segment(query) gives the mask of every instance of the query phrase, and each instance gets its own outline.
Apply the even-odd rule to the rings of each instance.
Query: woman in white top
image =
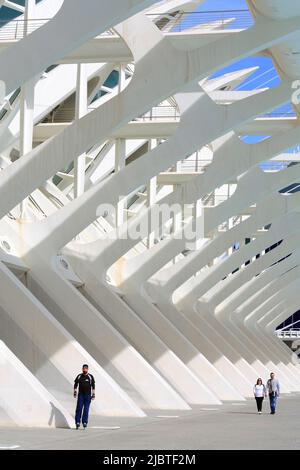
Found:
[[[258,413],[261,414],[262,412],[262,406],[264,398],[265,396],[266,398],[266,388],[264,384],[263,383],[261,378],[259,378],[258,377],[257,382],[254,386],[253,391],[257,406]]]

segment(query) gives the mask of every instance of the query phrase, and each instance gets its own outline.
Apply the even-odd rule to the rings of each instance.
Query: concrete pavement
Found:
[[[185,449],[293,449],[300,449],[300,394],[293,393],[280,398],[276,415],[270,416],[268,402],[265,401],[262,415],[257,414],[254,400],[248,400],[244,403],[230,403],[220,406],[213,406],[193,407],[192,411],[178,412],[153,411],[145,418],[91,418],[90,426],[87,430],[10,428],[0,428],[0,448],[15,448],[20,450],[31,449],[70,450],[83,449],[105,450],[122,449],[164,449],[168,450]]]

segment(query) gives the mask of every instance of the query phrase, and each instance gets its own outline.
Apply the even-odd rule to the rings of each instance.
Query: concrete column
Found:
[[[75,115],[75,120],[79,119],[84,116],[87,112],[87,78],[86,69],[84,64],[77,64],[77,77],[76,92]],[[74,162],[74,198],[79,197],[84,191],[85,175],[86,157],[86,153],[82,153]]]
[[[195,246],[195,250],[199,250],[203,243],[203,239],[205,238],[204,233],[204,225],[205,219],[201,219],[203,220],[203,224],[199,227],[200,233],[196,234]],[[195,201],[194,206],[194,219],[195,225],[197,220],[199,220],[199,219],[203,212],[202,207],[203,209],[203,204],[201,199],[199,199]]]
[[[179,213],[174,214],[173,219],[173,231],[174,233],[178,231],[176,230],[180,230],[184,216],[184,207],[181,207],[181,209]],[[181,172],[181,160],[178,160],[175,165],[175,168],[176,172]],[[173,262],[175,265],[178,259],[178,258],[177,255],[173,260]]]
[[[125,168],[126,156],[126,139],[116,139],[115,144],[115,174]],[[126,197],[121,197],[124,195],[119,195],[119,201],[116,206],[116,227],[120,227],[125,221],[125,209]]]
[[[185,216],[184,206],[181,198],[180,204],[177,209],[174,206],[173,221],[173,227],[172,232],[173,234],[180,233],[182,229],[183,221],[183,220]],[[173,265],[174,264],[176,264],[179,258],[179,254],[177,257],[177,255],[172,258]]]
[[[155,204],[156,200],[157,181],[157,177],[155,176],[148,181],[147,186],[147,206],[150,207]],[[147,247],[150,248],[154,245],[155,232],[153,230],[151,233],[151,225],[150,228],[147,243]],[[151,151],[155,146],[155,141],[156,140],[152,139],[148,141],[148,151]],[[151,222],[151,217],[150,219],[150,224]]]
[[[27,36],[30,32],[30,28],[28,22],[28,20],[30,20],[34,18],[34,13],[36,2],[36,0],[27,0],[25,1],[24,20],[24,36]]]
[[[121,64],[123,63],[119,64],[119,77],[118,92],[120,93],[124,90],[125,86],[126,75],[125,74],[126,64]]]
[[[176,168],[176,172],[180,172],[181,170],[181,160],[179,161],[177,161],[175,167]]]
[[[4,342],[0,341],[0,367],[1,375],[6,376],[6,380],[1,384],[0,396],[1,402],[1,407],[5,409],[5,413],[1,413],[0,423],[2,427],[8,425],[27,427],[41,426],[45,428],[49,426],[54,427],[58,427],[69,428],[73,427],[73,419],[66,409],[51,394],[9,349]]]
[[[126,154],[126,139],[116,139],[115,146],[115,174],[125,168]],[[125,207],[126,199],[120,195],[119,201],[116,207],[116,227],[121,226],[125,221]],[[125,64],[119,64],[119,74],[118,93],[121,93],[125,87]]]
[[[70,335],[67,331],[22,283],[14,275],[4,264],[0,262],[0,311],[1,325],[5,325],[1,330],[2,338],[10,349],[14,349],[16,354],[35,376],[58,400],[66,405],[69,412],[74,410],[74,401],[71,394],[75,376],[78,372],[78,366],[86,362],[90,365],[101,392],[101,399],[93,404],[93,413],[99,415],[145,416],[142,411],[110,376],[105,370],[74,337]],[[29,277],[28,281],[32,290],[33,278]],[[62,384],[60,389],[56,388],[58,383]],[[64,378],[62,383],[60,377]]]
[[[20,157],[27,154],[32,150],[33,132],[34,95],[34,91],[36,79],[35,77],[27,82],[21,87],[20,102]],[[34,17],[35,0],[26,0],[25,4],[24,19],[24,38],[30,32],[30,27],[28,21]],[[20,203],[20,218],[23,219],[26,215],[26,199]]]
[[[33,126],[34,95],[34,90],[35,78],[22,86],[21,91],[21,98],[20,107],[21,111],[20,116],[20,157],[26,154],[32,150]]]

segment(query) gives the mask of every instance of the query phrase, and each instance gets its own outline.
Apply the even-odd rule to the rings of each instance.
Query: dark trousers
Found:
[[[255,397],[256,402],[257,406],[257,409],[259,412],[262,411],[262,406],[264,398],[265,397]]]
[[[83,425],[88,423],[89,411],[91,400],[91,395],[89,394],[84,394],[80,393],[78,396],[76,411],[75,418],[75,422],[76,424],[80,424],[82,417],[82,421]]]

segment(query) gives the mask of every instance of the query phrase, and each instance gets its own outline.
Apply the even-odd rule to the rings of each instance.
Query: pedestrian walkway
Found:
[[[130,449],[234,449],[300,449],[300,394],[293,393],[289,395],[283,395],[278,401],[278,412],[274,415],[270,415],[268,399],[264,401],[263,412],[260,416],[256,410],[255,399],[240,403],[229,403],[219,406],[194,407],[192,411],[182,412],[151,411],[151,415],[146,418],[99,418],[91,417],[90,426],[86,431],[80,431],[64,429],[25,429],[20,428],[0,429],[0,448],[31,449],[93,449],[97,450]]]

